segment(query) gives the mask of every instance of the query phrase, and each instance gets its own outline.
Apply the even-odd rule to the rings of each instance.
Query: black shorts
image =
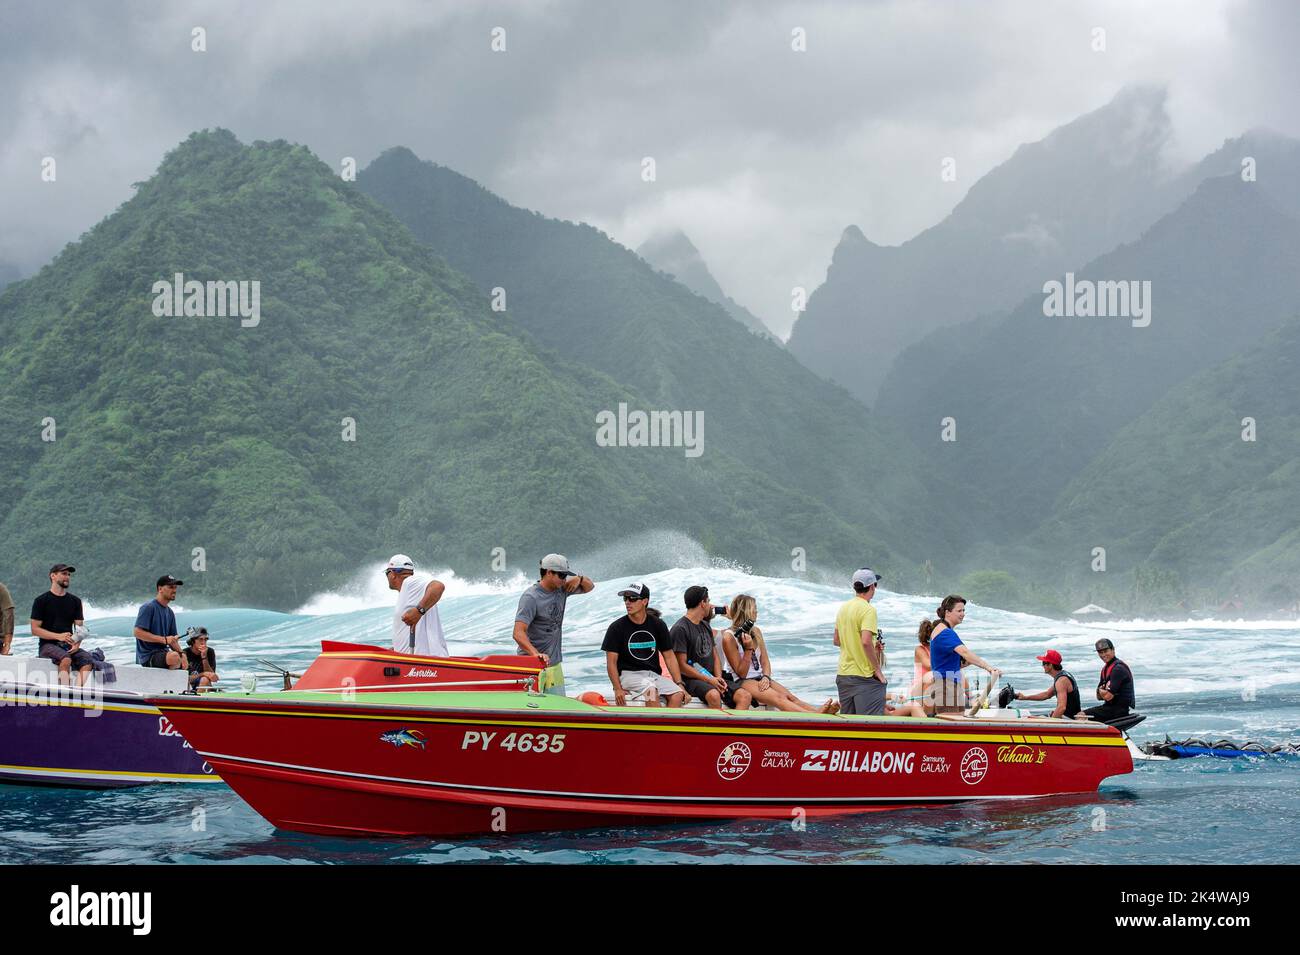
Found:
[[[707,702],[706,697],[708,693],[716,690],[713,684],[701,679],[687,677],[683,682],[688,693],[693,697],[703,702]]]
[[[1117,704],[1112,700],[1081,711],[1086,715],[1097,721],[1106,722],[1129,715],[1129,707],[1122,704]]]
[[[727,708],[735,708],[734,693],[742,687],[746,680],[726,678],[727,686],[725,693],[723,695],[723,705]]]
[[[150,653],[142,662],[140,665],[149,668],[155,668],[168,669],[167,656],[170,651],[165,649]]]
[[[70,650],[63,644],[52,641],[43,641],[38,650],[38,656],[57,664],[66,658],[70,658],[71,667],[79,670],[93,665],[94,660],[90,653],[81,649]]]

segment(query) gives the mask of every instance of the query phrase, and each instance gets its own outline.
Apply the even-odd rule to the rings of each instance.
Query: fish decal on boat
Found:
[[[380,740],[391,744],[398,748],[405,746],[417,747],[423,749],[425,745],[426,739],[424,735],[418,731],[411,731],[403,729],[381,734]]]

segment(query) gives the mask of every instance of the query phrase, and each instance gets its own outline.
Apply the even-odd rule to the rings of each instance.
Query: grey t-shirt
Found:
[[[551,665],[562,662],[562,626],[568,593],[563,587],[549,591],[536,582],[520,598],[515,620],[527,624],[526,631],[529,640],[539,652],[547,654]]]
[[[713,630],[707,622],[693,623],[684,615],[670,629],[674,652],[686,653],[689,662],[699,670],[712,674],[714,643]]]

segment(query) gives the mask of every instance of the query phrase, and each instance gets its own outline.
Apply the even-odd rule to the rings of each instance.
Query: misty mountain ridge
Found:
[[[1161,216],[1175,208],[1214,168],[1208,163],[1189,172],[1170,169],[1164,154],[1172,130],[1162,87],[1135,87],[1122,90],[1110,103],[1055,130],[1039,142],[1021,145],[1010,158],[980,178],[944,220],[897,247],[871,243],[856,226],[845,230],[822,285],[813,294],[791,333],[789,349],[812,369],[835,380],[871,404],[898,354],[931,331],[1014,308],[1024,297],[1038,290],[1045,278],[1076,268],[1127,241],[1132,241]],[[851,340],[864,342],[869,358],[866,366],[842,343]]]
[[[1136,329],[1128,318],[1047,318],[1041,290],[1005,316],[993,316],[933,334],[903,352],[883,388],[877,412],[897,422],[931,461],[940,460],[976,488],[1001,488],[1003,493],[986,503],[978,538],[1010,544],[1047,520],[1066,487],[1120,432],[1188,378],[1259,342],[1294,316],[1300,299],[1300,273],[1292,266],[1300,252],[1300,222],[1278,210],[1258,185],[1230,176],[1204,181],[1184,204],[1151,227],[1138,241],[1121,247],[1077,270],[1078,280],[1150,280],[1153,298],[1150,326]],[[960,357],[953,368],[917,377],[944,353]],[[956,418],[957,440],[945,443],[938,422],[949,416]]]
[[[755,335],[717,305],[698,296],[592,226],[560,221],[509,205],[468,178],[399,147],[385,152],[358,175],[358,186],[388,208],[437,253],[477,282],[485,295],[502,288],[508,303],[502,317],[560,356],[607,375],[644,395],[652,408],[703,410],[711,438],[753,469],[762,471],[872,530],[870,536],[919,563],[940,532],[927,515],[946,510],[945,495],[930,496],[917,453],[888,423],[870,415],[842,389],[817,378],[771,338]],[[860,493],[864,480],[877,491],[865,503]]]
[[[636,248],[636,253],[658,270],[668,275],[695,293],[721,306],[734,318],[757,332],[771,337],[771,333],[760,319],[726,295],[711,273],[697,248],[681,230],[670,230],[652,236]]]

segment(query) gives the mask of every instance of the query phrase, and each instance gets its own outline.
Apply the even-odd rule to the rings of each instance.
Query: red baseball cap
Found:
[[[1062,656],[1058,651],[1049,649],[1043,655],[1036,658],[1037,660],[1059,666],[1062,662]]]

